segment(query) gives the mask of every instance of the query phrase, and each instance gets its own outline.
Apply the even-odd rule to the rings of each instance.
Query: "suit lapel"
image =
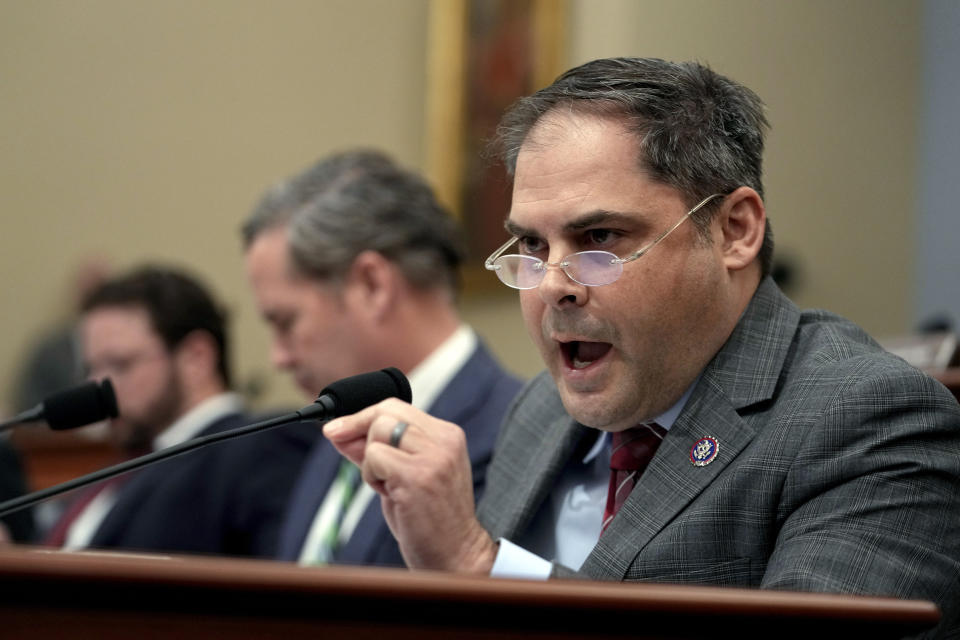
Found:
[[[491,357],[480,342],[464,365],[451,380],[429,408],[428,413],[433,416],[460,425],[470,422],[470,417],[481,410],[480,403],[489,396],[489,387],[494,384],[495,368]],[[472,431],[467,429],[465,433],[472,462],[476,462],[472,453],[480,447],[473,446],[475,438],[488,435],[485,430]]]
[[[485,525],[494,537],[502,536],[516,540],[518,533],[524,531],[544,500],[553,488],[554,480],[566,464],[583,437],[590,430],[565,416],[550,423],[539,437],[526,439],[524,445],[508,452],[504,451],[500,461],[510,464],[511,468],[520,472],[513,478],[496,474],[507,481],[495,490],[488,487],[487,494],[491,499],[485,511]],[[508,456],[518,461],[512,464],[502,459]]]
[[[361,564],[371,562],[379,549],[383,546],[385,540],[392,540],[392,535],[382,513],[380,497],[376,495],[370,499],[364,512],[349,538],[335,553],[335,561],[353,564]]]
[[[322,502],[326,496],[326,492],[314,490],[318,487],[328,487],[332,485],[340,465],[340,455],[325,438],[316,443],[314,450],[302,468],[302,474],[297,483],[297,492],[291,496],[290,504],[293,509],[287,516],[289,522],[284,525],[284,539],[281,544],[286,555],[298,556],[309,532]],[[296,540],[286,540],[287,531],[296,532]]]
[[[622,577],[636,556],[650,540],[684,510],[703,490],[709,486],[752,440],[755,434],[723,397],[709,391],[691,399],[683,413],[674,424],[644,474],[583,565],[582,572],[597,577],[614,575]],[[691,448],[704,436],[712,436],[719,444],[718,456],[705,466],[695,466],[690,458]]]
[[[162,485],[158,478],[153,476],[157,466],[132,472],[126,479],[121,480],[116,489],[116,500],[98,527],[90,541],[90,547],[107,547],[120,545],[124,532],[129,526],[130,520],[135,516],[139,507],[150,502],[152,496]]]
[[[742,417],[751,406],[771,399],[799,319],[799,310],[782,295],[768,278],[761,285],[728,341],[703,373],[686,405],[649,466],[616,517],[611,523],[582,567],[584,573],[594,576],[624,576],[632,562],[653,537],[671,522],[731,464],[755,436],[755,432]],[[690,456],[691,448],[706,436],[714,437],[720,445],[716,457],[706,466],[694,466]]]

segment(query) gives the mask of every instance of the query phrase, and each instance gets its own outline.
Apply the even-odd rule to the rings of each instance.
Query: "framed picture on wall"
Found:
[[[445,0],[431,4],[430,40],[428,49],[427,146],[427,169],[440,198],[461,220],[467,241],[468,267],[464,273],[468,290],[498,286],[496,279],[483,269],[482,260],[507,239],[502,225],[510,205],[510,185],[502,164],[484,152],[504,111],[518,98],[549,84],[563,69],[564,3],[556,0]]]

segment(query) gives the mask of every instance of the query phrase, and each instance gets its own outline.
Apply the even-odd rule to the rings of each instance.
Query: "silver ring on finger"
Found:
[[[409,424],[403,421],[398,421],[393,428],[390,436],[389,443],[391,447],[399,448],[401,440]]]

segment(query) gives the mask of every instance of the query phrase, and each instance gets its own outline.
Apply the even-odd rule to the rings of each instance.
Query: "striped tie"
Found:
[[[331,563],[339,546],[340,531],[344,517],[352,501],[360,480],[360,469],[348,460],[342,459],[337,476],[330,488],[328,494],[334,502],[332,511],[322,515],[321,530],[317,546],[314,550],[309,564],[325,565]]]
[[[621,432],[612,433],[611,474],[608,489],[608,494],[601,531],[605,530],[627,498],[655,453],[667,431],[654,422]]]

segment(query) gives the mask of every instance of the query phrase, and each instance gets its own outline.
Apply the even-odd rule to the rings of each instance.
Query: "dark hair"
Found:
[[[328,156],[300,174],[271,188],[262,198],[242,228],[245,246],[249,248],[256,236],[265,230],[286,225],[292,264],[304,275],[318,279],[336,279],[347,271],[358,254],[366,250],[375,250],[397,265],[412,285],[425,290],[442,284],[455,292],[458,282],[458,269],[463,259],[464,251],[458,225],[436,199],[432,190],[420,176],[400,168],[384,154],[370,150],[356,150]]]
[[[567,71],[547,87],[515,102],[502,118],[493,147],[504,163],[509,174],[513,176],[519,151],[533,128],[546,113],[562,108],[584,113],[622,118],[641,144],[638,166],[656,180],[676,188],[691,206],[713,193],[727,194],[741,186],[749,186],[763,196],[762,161],[765,131],[768,127],[762,100],[749,89],[696,62],[677,63],[645,58],[613,58],[593,61]],[[770,272],[773,250],[773,234],[768,220],[759,259],[764,276]],[[704,207],[705,217],[693,216],[701,235],[708,239],[710,213],[718,209],[714,206]]]
[[[104,307],[141,307],[147,312],[154,330],[160,336],[168,350],[173,350],[189,334],[197,330],[206,332],[213,338],[218,350],[217,369],[225,386],[230,387],[231,381],[226,324],[226,313],[218,306],[209,292],[199,281],[183,272],[171,268],[155,266],[144,266],[128,273],[111,279],[94,290],[83,300],[81,309],[84,313]]]

